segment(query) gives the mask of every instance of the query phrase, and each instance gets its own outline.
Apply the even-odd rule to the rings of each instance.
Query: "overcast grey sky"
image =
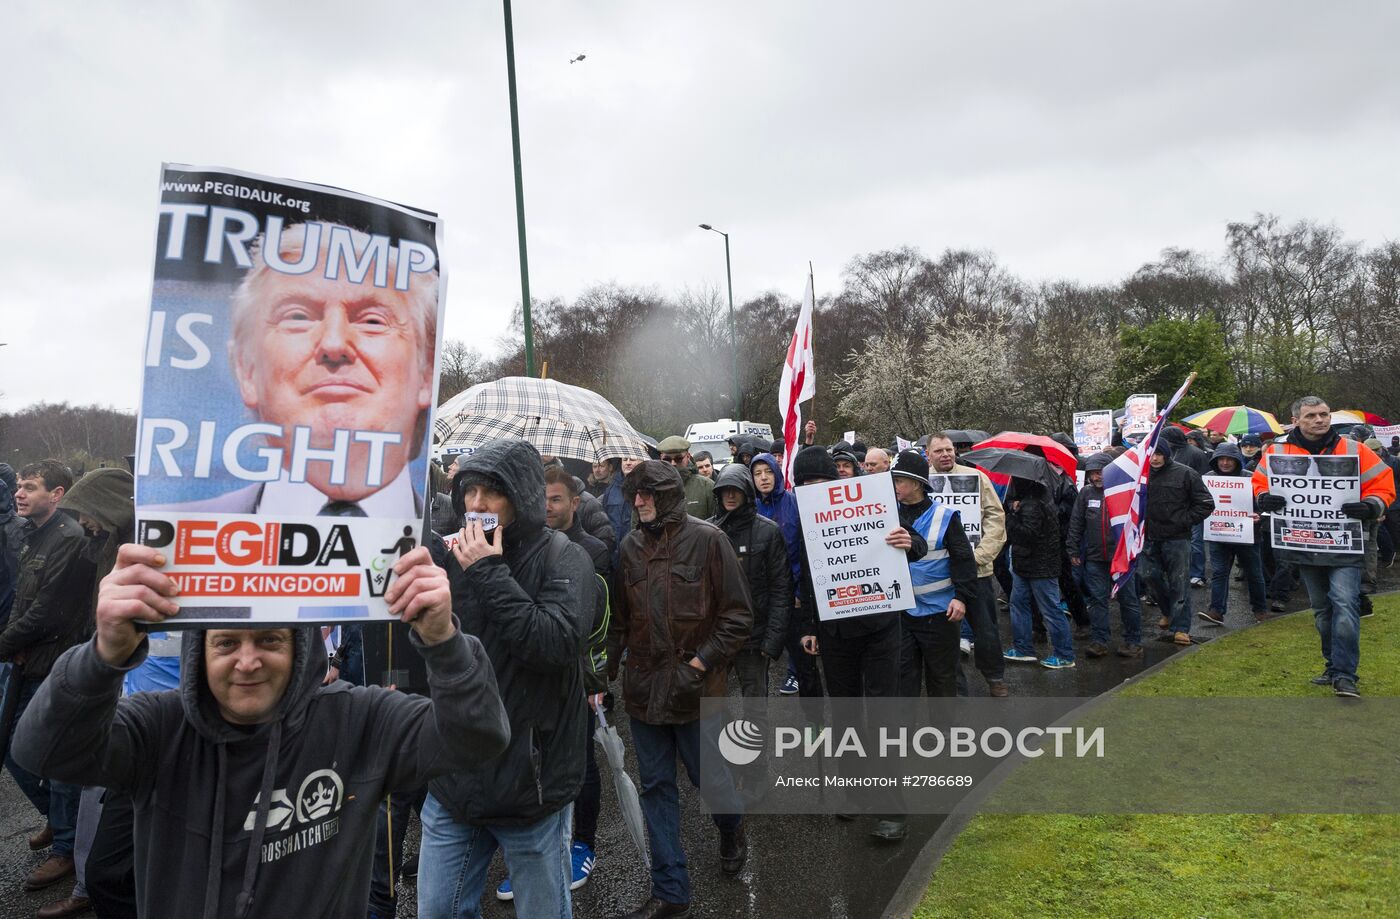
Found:
[[[723,240],[695,227],[705,221],[731,232],[736,300],[773,288],[798,298],[811,259],[819,293],[837,290],[841,268],[852,255],[898,245],[988,248],[1022,278],[1116,281],[1170,245],[1220,251],[1226,222],[1264,211],[1337,222],[1350,237],[1374,244],[1397,235],[1400,72],[1393,64],[1400,10],[1394,3],[870,2],[516,2],[515,25],[533,295],[572,297],[594,282],[653,285],[664,292],[724,282]],[[136,406],[153,255],[159,162],[219,165],[348,188],[440,212],[446,221],[447,334],[492,352],[519,294],[502,16],[499,2],[382,5],[352,2],[218,2],[8,4],[0,47],[0,242],[0,392],[9,411],[40,399]]]

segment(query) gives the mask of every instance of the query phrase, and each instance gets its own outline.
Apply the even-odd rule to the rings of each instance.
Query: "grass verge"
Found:
[[[1071,917],[1102,919],[1150,917],[1231,917],[1400,916],[1400,885],[1395,884],[1395,866],[1400,864],[1400,815],[1229,814],[1225,815],[981,815],[972,820],[942,861],[915,915],[917,919]],[[1312,616],[1302,613],[1226,636],[1123,692],[1124,696],[1169,698],[1234,697],[1314,697],[1327,692],[1306,682],[1322,668]],[[1400,696],[1400,596],[1376,599],[1377,616],[1362,622],[1361,689],[1367,696]]]

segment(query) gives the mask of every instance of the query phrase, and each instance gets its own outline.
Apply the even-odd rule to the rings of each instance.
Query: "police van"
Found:
[[[690,424],[684,435],[689,444],[692,457],[702,451],[710,452],[715,468],[727,464],[732,461],[727,438],[736,434],[746,437],[766,439],[771,442],[773,435],[771,425],[747,421],[734,421],[730,419],[720,419],[716,421]]]

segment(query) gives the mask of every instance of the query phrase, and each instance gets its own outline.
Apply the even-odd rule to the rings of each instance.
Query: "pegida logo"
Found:
[[[741,766],[751,764],[761,755],[763,746],[763,733],[759,726],[752,722],[743,719],[730,722],[721,732],[717,743],[722,756],[733,765]]]

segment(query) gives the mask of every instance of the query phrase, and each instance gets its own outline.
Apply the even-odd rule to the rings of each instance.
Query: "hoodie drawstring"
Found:
[[[257,812],[245,867],[242,888],[235,901],[235,918],[242,919],[249,915],[254,898],[254,890],[262,843],[266,833],[271,798],[280,749],[282,723],[280,719],[274,723],[270,733],[269,743],[258,800]]]
[[[221,884],[225,814],[225,777],[227,773],[225,744],[217,744],[214,811],[211,832],[211,842],[205,903],[203,911],[203,917],[217,917]]]

